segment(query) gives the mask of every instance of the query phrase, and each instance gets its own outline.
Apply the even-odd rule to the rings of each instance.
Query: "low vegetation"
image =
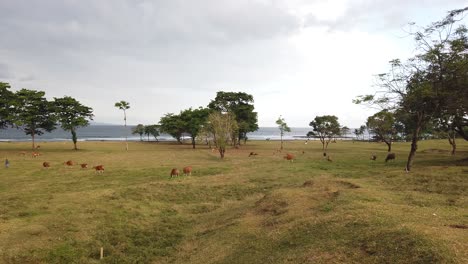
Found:
[[[0,262],[9,263],[468,263],[468,177],[468,143],[460,142],[456,156],[452,156],[446,140],[421,141],[413,172],[404,172],[408,143],[394,142],[391,147],[396,159],[386,163],[387,152],[383,144],[345,141],[334,142],[328,152],[334,158],[332,163],[322,156],[322,146],[319,141],[301,142],[284,142],[284,151],[277,151],[280,142],[254,141],[238,149],[228,148],[224,159],[207,147],[192,148],[190,144],[168,143],[132,142],[129,151],[122,151],[122,142],[80,142],[81,151],[71,150],[70,143],[42,142],[38,158],[20,154],[30,148],[29,143],[0,143],[0,155],[9,159],[10,167],[0,169]],[[191,176],[169,177],[173,167],[181,171],[187,166],[192,166]],[[77,164],[89,164],[88,168],[64,165],[68,159]],[[104,173],[96,173],[92,166],[104,165]],[[294,163],[283,158],[286,153],[295,155]],[[44,168],[42,162],[49,162],[50,168]],[[100,260],[101,247],[105,256]],[[375,154],[376,160],[368,159]]]

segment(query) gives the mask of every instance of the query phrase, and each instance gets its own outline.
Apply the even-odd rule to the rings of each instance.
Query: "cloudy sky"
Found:
[[[354,96],[373,92],[373,75],[387,71],[387,61],[396,58],[408,58],[414,51],[413,41],[405,32],[408,22],[426,25],[445,16],[447,11],[467,6],[466,0],[219,0],[56,0],[0,0],[0,81],[9,82],[14,90],[25,88],[45,91],[49,99],[68,95],[93,108],[96,122],[122,124],[122,114],[113,104],[121,100],[129,101],[128,123],[156,124],[165,113],[180,111],[192,107],[206,106],[215,96],[217,91],[242,91],[253,95],[260,126],[275,126],[275,121],[281,114],[290,126],[305,127],[317,115],[332,114],[338,116],[342,125],[358,128],[373,111],[351,103]]]

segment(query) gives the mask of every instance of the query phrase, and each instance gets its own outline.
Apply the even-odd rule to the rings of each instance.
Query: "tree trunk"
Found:
[[[72,140],[74,144],[74,150],[78,150],[77,147],[77,139],[76,130],[75,132],[74,128],[71,129],[72,136]]]
[[[406,166],[406,170],[408,173],[411,169],[414,158],[417,148],[418,139],[421,126],[420,122],[419,121],[416,129],[413,133],[412,138],[411,149],[408,158]]]
[[[226,148],[220,147],[219,146],[219,151],[221,159],[224,159],[225,149]]]
[[[283,141],[282,137],[283,137],[281,134],[281,145],[280,150],[283,150]]]
[[[450,144],[452,147],[451,155],[455,155],[456,151],[456,147],[455,136],[456,134],[453,132],[449,132],[448,135],[448,140]]]
[[[386,144],[388,148],[388,152],[391,152],[392,145],[392,141],[390,141],[384,140],[384,141]]]
[[[33,130],[32,131],[31,135],[32,137],[32,149],[35,150],[35,134]]]
[[[126,122],[126,113],[124,109],[124,122],[125,134],[126,150],[127,152],[128,150],[128,141],[127,139],[128,135],[126,127],[127,127]]]
[[[193,149],[197,148],[195,146],[195,137],[192,137],[192,143]]]

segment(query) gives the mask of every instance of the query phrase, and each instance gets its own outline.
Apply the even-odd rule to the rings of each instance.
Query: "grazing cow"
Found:
[[[185,176],[190,176],[192,171],[192,167],[190,166],[185,167],[183,168],[183,172]]]
[[[249,157],[251,156],[255,156],[259,154],[255,152],[250,152]]]
[[[376,156],[374,153],[373,155],[371,155],[370,159],[374,161],[375,161],[377,157]]]
[[[70,160],[69,160],[65,162],[64,161],[64,165],[66,165],[70,167],[74,165],[74,162]]]
[[[173,176],[179,176],[179,170],[177,168],[173,168],[171,171],[170,175],[171,179]]]
[[[80,164],[81,168],[84,169],[88,168],[88,164],[86,163],[82,163],[84,164]]]
[[[10,164],[9,160],[7,159],[5,159],[5,168],[9,168]]]
[[[42,146],[38,145],[34,148],[36,149],[40,149],[40,147]]]
[[[326,157],[327,155],[327,153],[325,151],[323,154],[323,157]]]
[[[95,169],[95,173],[102,173],[104,172],[104,168],[103,165],[99,165],[92,167]]]
[[[284,156],[284,160],[285,159],[289,161],[293,162],[294,158],[295,158],[293,154],[288,153]]]
[[[50,167],[50,163],[48,162],[43,162],[43,167],[45,168],[49,168]]]
[[[388,153],[386,158],[385,161],[386,162],[390,160],[395,160],[396,156],[395,157],[395,153]]]
[[[36,158],[41,155],[37,152],[33,152],[32,155],[33,158]]]
[[[332,162],[333,161],[329,155],[327,157],[327,161]]]

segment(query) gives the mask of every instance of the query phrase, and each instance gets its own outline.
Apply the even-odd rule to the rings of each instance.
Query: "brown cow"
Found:
[[[32,155],[33,158],[36,158],[41,155],[37,152],[33,152]]]
[[[84,163],[79,165],[82,167],[80,168],[84,169],[88,168],[88,164]]]
[[[333,161],[329,155],[327,157],[327,161],[332,162]]]
[[[250,152],[249,157],[251,156],[255,156],[259,154],[255,152]]]
[[[99,165],[92,167],[95,169],[95,173],[102,173],[104,172],[104,168],[103,165]]]
[[[294,158],[295,158],[293,154],[288,153],[284,156],[284,160],[285,159],[289,161],[293,162]]]
[[[373,155],[371,155],[370,159],[374,161],[375,161],[377,157],[374,153]]]
[[[49,168],[50,167],[50,163],[48,162],[43,162],[43,167],[45,168]]]
[[[65,162],[64,161],[64,165],[70,166],[69,167],[74,165],[74,162],[70,160],[69,160]]]
[[[192,167],[190,166],[185,167],[183,168],[183,172],[185,176],[190,176],[192,171]]]
[[[173,176],[179,176],[179,170],[177,168],[173,168],[171,171],[170,175],[171,179]]]

